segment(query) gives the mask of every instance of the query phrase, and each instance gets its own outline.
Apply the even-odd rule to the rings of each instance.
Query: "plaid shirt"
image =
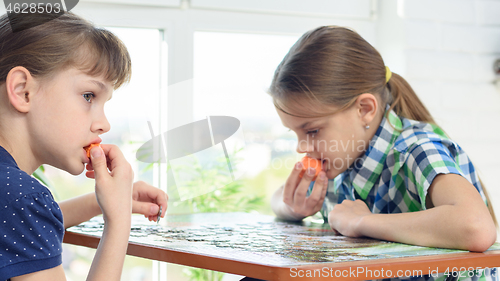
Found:
[[[334,179],[330,180],[325,200],[321,212],[326,223],[328,215],[335,205],[346,199],[351,200],[360,199],[364,201],[372,213],[396,213],[420,211],[426,209],[426,196],[433,179],[439,174],[458,174],[464,177],[474,185],[486,203],[485,197],[475,169],[467,155],[454,141],[450,140],[438,126],[398,117],[394,112],[390,111],[384,117],[365,154],[360,158],[348,169]],[[472,280],[498,280],[498,277],[483,274],[480,278],[472,276]],[[411,280],[442,280],[443,276],[438,277],[425,276]]]

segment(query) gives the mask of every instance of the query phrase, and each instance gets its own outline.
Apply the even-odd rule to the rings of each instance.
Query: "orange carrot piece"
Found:
[[[93,147],[99,146],[101,145],[97,143],[93,143],[93,144],[88,145],[90,146],[85,147],[86,153],[88,158],[90,158],[90,152]]]
[[[314,181],[322,169],[322,164],[320,160],[306,156],[304,157],[303,157],[301,161],[303,166],[303,168],[299,175],[300,178],[302,178],[308,168],[315,168],[316,170],[313,180]]]

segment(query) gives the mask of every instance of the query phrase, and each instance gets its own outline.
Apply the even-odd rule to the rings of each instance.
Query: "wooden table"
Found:
[[[337,280],[361,280],[401,276],[460,271],[467,269],[489,269],[500,266],[500,245],[496,244],[484,253],[476,253],[454,250],[428,248],[381,241],[370,239],[354,239],[336,235],[325,225],[306,222],[299,224],[283,222],[269,216],[241,213],[177,215],[169,216],[158,225],[147,221],[142,217],[134,217],[127,254],[155,260],[241,275],[267,280]],[[65,243],[97,248],[103,225],[102,219],[98,218],[67,230],[64,239]]]

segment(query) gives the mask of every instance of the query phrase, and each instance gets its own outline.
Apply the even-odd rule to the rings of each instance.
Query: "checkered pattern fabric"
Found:
[[[485,197],[475,169],[465,152],[438,127],[434,125],[398,117],[393,111],[388,111],[385,115],[365,154],[360,158],[347,170],[329,182],[328,189],[321,213],[326,223],[329,213],[337,203],[341,203],[345,199],[351,200],[362,199],[373,213],[397,213],[418,211],[426,209],[426,196],[433,179],[439,174],[457,174],[464,177],[473,184],[485,202]],[[473,277],[471,280],[498,280],[496,269],[489,276]],[[416,277],[410,280],[439,280],[444,279],[441,274],[439,278],[430,276]],[[467,280],[460,277],[459,280]],[[311,190],[314,183],[310,187]]]

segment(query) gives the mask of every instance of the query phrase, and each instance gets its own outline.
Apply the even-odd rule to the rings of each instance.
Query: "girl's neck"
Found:
[[[5,127],[4,124],[0,124],[0,144],[14,159],[20,169],[31,175],[40,165],[37,164],[34,157],[29,143],[25,141],[26,139],[23,133],[18,130],[16,130],[10,126]]]

